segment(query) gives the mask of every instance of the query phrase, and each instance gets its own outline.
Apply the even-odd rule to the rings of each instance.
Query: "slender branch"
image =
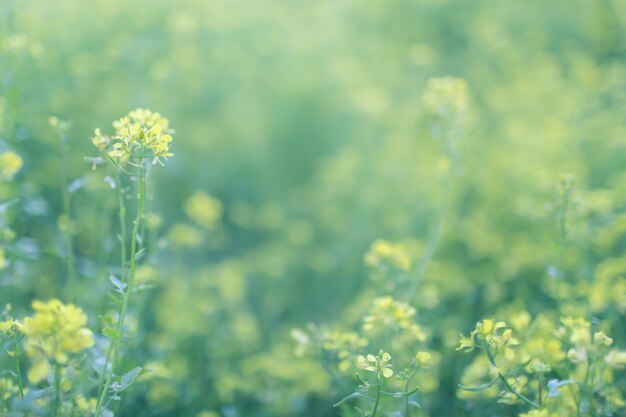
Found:
[[[540,406],[535,402],[531,400],[519,392],[510,384],[506,378],[500,371],[498,367],[495,362],[495,358],[488,346],[484,346],[488,359],[490,363],[497,371],[498,376],[508,390],[519,399],[536,409],[540,409]]]
[[[381,393],[381,380],[379,376],[379,382],[377,385],[377,392],[373,409],[371,417],[376,417],[376,414],[378,409]]]
[[[55,364],[55,369],[54,381],[55,397],[53,405],[52,417],[56,417],[61,404],[61,368],[59,364]]]
[[[61,170],[60,168],[63,211],[65,223],[63,232],[66,242],[66,265],[68,276],[68,298],[71,303],[76,301],[76,291],[77,280],[74,261],[72,228],[71,225],[71,206],[68,188],[66,163],[67,157],[67,151],[66,147],[67,137],[64,133],[57,131],[60,141]]]
[[[409,388],[411,380],[415,377],[418,372],[419,368],[416,368],[413,372],[407,379],[405,385],[404,391],[405,393],[405,417],[410,417],[410,408],[409,395],[406,394],[409,392]]]
[[[119,363],[119,343],[122,336],[125,319],[129,303],[130,296],[133,290],[135,278],[136,267],[137,241],[143,215],[145,195],[145,168],[143,162],[143,155],[140,151],[139,158],[139,202],[131,238],[130,265],[128,281],[128,285],[123,295],[123,301],[117,324],[117,336],[110,346],[107,357],[113,356],[110,372],[105,369],[102,371],[108,374],[96,406],[95,417],[99,417],[116,369]]]

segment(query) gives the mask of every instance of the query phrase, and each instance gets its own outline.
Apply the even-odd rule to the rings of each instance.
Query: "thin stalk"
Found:
[[[62,201],[63,207],[63,215],[66,221],[64,233],[66,242],[66,265],[68,276],[68,298],[70,302],[76,302],[76,290],[77,280],[74,262],[73,245],[71,222],[71,209],[70,198],[68,189],[66,165],[67,155],[67,151],[66,146],[67,138],[65,134],[59,132],[60,144],[60,160],[61,167],[60,171],[61,179]]]
[[[56,417],[61,404],[61,367],[57,364],[55,367],[54,383],[55,393],[55,398],[52,413],[53,411],[52,417]]]
[[[540,408],[541,406],[542,408],[543,394],[543,374],[541,373],[539,373],[538,382],[538,398],[537,402]]]
[[[139,159],[139,201],[137,215],[135,219],[131,237],[130,266],[128,281],[128,285],[123,295],[123,300],[117,324],[117,337],[112,343],[107,354],[107,358],[113,355],[113,359],[110,371],[104,369],[103,373],[109,372],[99,397],[96,407],[95,417],[99,417],[104,402],[112,381],[114,373],[119,363],[119,341],[121,337],[131,294],[132,294],[135,278],[136,266],[137,240],[143,216],[145,193],[145,171],[142,154],[140,152]]]
[[[420,279],[430,264],[439,245],[443,232],[446,216],[449,210],[450,202],[452,193],[453,171],[446,173],[443,186],[443,194],[441,204],[436,214],[435,224],[431,232],[425,252],[417,266],[413,274],[412,281],[409,289],[406,293],[406,300],[410,300],[415,296]]]
[[[16,371],[18,382],[18,387],[19,391],[20,399],[24,399],[24,390],[22,378],[21,374],[21,370],[19,356],[17,356],[16,359]]]
[[[381,380],[379,376],[378,381],[377,388],[377,392],[373,409],[371,417],[376,417],[377,412],[379,404],[381,393]]]
[[[504,375],[500,372],[498,367],[495,362],[495,359],[493,354],[490,350],[488,346],[484,346],[488,359],[490,363],[493,367],[497,369],[498,376],[508,390],[519,399],[536,409],[540,409],[539,405],[525,396],[519,392],[509,383]]]
[[[582,386],[580,387],[579,392],[579,404],[582,404],[585,399],[591,397],[589,387],[589,381],[591,366],[591,360],[588,356],[586,362],[586,368],[585,375]]]
[[[125,283],[126,281],[126,273],[125,275],[126,264],[126,211],[124,195],[123,190],[123,185],[120,172],[116,170],[117,179],[118,187],[118,197],[119,211],[118,215],[120,223],[120,227],[121,247],[120,252],[121,258],[120,267],[121,265],[120,280]]]
[[[411,375],[407,378],[404,389],[405,395],[405,417],[410,417],[410,409],[409,396],[405,394],[409,393],[409,388],[411,380],[415,377],[419,369],[420,368],[416,368]]]

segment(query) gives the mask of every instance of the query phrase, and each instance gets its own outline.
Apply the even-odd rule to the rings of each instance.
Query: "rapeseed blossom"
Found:
[[[495,349],[505,348],[519,344],[519,341],[512,336],[512,329],[504,322],[496,322],[490,319],[486,319],[477,323],[474,330],[470,333],[469,337],[460,334],[460,341],[457,350],[465,350],[470,351],[474,349],[481,341],[485,341],[488,346]]]
[[[217,199],[202,191],[199,191],[192,195],[185,203],[185,211],[187,215],[200,225],[208,229],[211,229],[215,227],[219,221],[222,215],[223,209],[222,203]]]
[[[61,366],[68,362],[70,354],[77,353],[94,345],[93,333],[86,327],[87,317],[81,309],[71,304],[66,305],[55,299],[46,302],[34,301],[32,306],[36,313],[31,317],[27,317],[17,325],[18,329],[24,336],[24,348],[26,355],[33,360],[32,365],[28,373],[28,379],[33,383],[37,383],[46,378],[50,370],[50,362]]]
[[[418,324],[413,321],[417,311],[414,308],[403,302],[395,300],[392,296],[385,296],[374,299],[372,306],[370,307],[369,314],[363,318],[363,329],[366,331],[375,331],[383,329],[394,329],[403,331],[420,341],[426,340],[426,334]]]
[[[390,266],[394,267],[402,271],[408,271],[411,265],[411,260],[404,245],[398,243],[394,243],[383,239],[379,239],[372,243],[370,249],[366,254],[364,258],[366,265],[373,268],[381,269]]]
[[[384,377],[385,378],[390,378],[394,374],[391,363],[391,355],[381,349],[378,355],[369,354],[365,356],[360,354],[357,358],[358,366],[363,369],[371,372],[375,372],[378,374],[378,378]]]
[[[428,80],[425,92],[423,96],[423,103],[425,108],[430,114],[440,117],[459,117],[468,110],[469,102],[468,85],[464,79],[452,77],[441,77],[439,78],[432,78]]]
[[[116,134],[110,136],[103,134],[99,128],[95,129],[92,142],[100,151],[106,151],[110,157],[117,158],[123,162],[128,161],[132,156],[143,157],[153,156],[155,162],[161,162],[161,158],[166,159],[174,155],[169,150],[173,132],[169,127],[169,120],[161,116],[161,114],[147,109],[139,108],[112,123]]]
[[[0,176],[7,180],[12,179],[15,175],[23,166],[23,161],[21,157],[16,153],[12,151],[6,151],[0,154]]]

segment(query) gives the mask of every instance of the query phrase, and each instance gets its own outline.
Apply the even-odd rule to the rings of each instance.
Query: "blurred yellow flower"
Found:
[[[24,335],[24,347],[26,355],[33,359],[33,363],[28,373],[28,378],[32,383],[36,383],[46,378],[50,370],[49,361],[53,361],[57,364],[65,364],[69,358],[68,354],[76,353],[94,345],[93,334],[86,326],[87,322],[87,317],[81,309],[72,304],[66,305],[55,299],[47,302],[34,301],[32,306],[35,311],[34,316],[25,318],[18,326],[18,330]]]
[[[192,195],[185,203],[185,211],[188,216],[200,225],[208,229],[211,229],[215,227],[221,218],[223,210],[222,202],[202,191],[199,191]]]
[[[424,367],[428,366],[432,360],[432,356],[429,352],[421,351],[419,352],[418,352],[415,358],[416,361],[419,366]]]
[[[440,78],[432,78],[428,80],[423,97],[423,102],[427,111],[433,115],[441,117],[457,117],[468,110],[469,102],[469,98],[467,82],[464,79],[451,77],[442,77]]]
[[[411,265],[411,260],[404,245],[387,241],[388,240],[379,239],[372,243],[370,249],[366,254],[364,258],[366,265],[373,268],[382,269],[392,266],[403,271],[408,271]]]
[[[21,169],[23,165],[23,161],[21,157],[16,153],[12,151],[6,151],[0,154],[0,172],[1,176],[8,180],[12,179],[15,174]]]
[[[416,311],[414,308],[403,302],[395,300],[392,296],[385,296],[374,299],[368,315],[363,318],[363,330],[368,331],[385,331],[391,329],[400,330],[410,335],[416,339],[422,341],[426,340],[426,335],[420,325],[414,322],[414,318]]]

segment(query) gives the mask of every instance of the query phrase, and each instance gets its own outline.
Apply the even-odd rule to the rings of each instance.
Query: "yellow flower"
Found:
[[[18,384],[17,386],[12,379],[8,377],[0,378],[0,401],[5,401],[18,394],[19,390]]]
[[[153,157],[155,163],[174,155],[169,150],[169,145],[172,140],[173,130],[169,129],[169,121],[158,113],[147,109],[138,108],[127,115],[113,122],[115,134],[110,137],[101,133],[100,129],[95,130],[92,142],[100,151],[108,150],[109,157],[118,158],[122,161],[126,161],[133,156]]]
[[[366,265],[373,268],[382,269],[386,268],[389,265],[403,271],[408,271],[411,265],[411,260],[404,245],[390,242],[386,240],[379,239],[372,243],[369,251],[364,258]]]
[[[467,111],[469,104],[469,98],[467,82],[463,79],[451,77],[444,77],[440,78],[433,78],[428,80],[425,92],[423,96],[423,102],[427,111],[432,114],[439,117],[458,117]]]
[[[605,358],[605,362],[612,368],[617,369],[622,369],[626,368],[626,351],[612,350],[607,355]]]
[[[16,153],[12,151],[7,151],[0,154],[0,175],[8,180],[12,179],[15,174],[21,169],[23,165],[23,161],[21,157]]]
[[[90,415],[88,414],[94,413],[97,405],[97,401],[94,397],[88,400],[81,394],[77,394],[74,398],[75,404],[76,404],[76,408],[80,411],[85,415]]]
[[[185,211],[189,217],[202,226],[208,229],[214,228],[219,221],[222,215],[223,207],[221,202],[204,192],[200,191],[192,195],[185,204]]]
[[[4,249],[0,248],[0,270],[4,269],[7,265],[8,262],[7,261]]]
[[[16,322],[10,319],[5,321],[0,322],[0,332],[6,334],[12,334],[15,328]]]
[[[413,321],[416,311],[413,307],[403,302],[397,301],[391,296],[385,296],[374,299],[368,315],[363,318],[363,330],[370,331],[392,329],[400,330],[421,341],[426,340],[426,334],[418,324]]]
[[[490,319],[486,319],[477,323],[474,330],[471,332],[469,337],[460,334],[460,343],[456,350],[464,350],[471,351],[476,347],[477,339],[486,341],[487,345],[497,350],[502,348],[507,349],[511,346],[519,345],[519,341],[513,337],[511,328],[504,322],[496,322]]]
[[[36,383],[46,378],[50,370],[49,361],[53,361],[57,364],[64,364],[69,360],[69,355],[93,346],[94,342],[92,331],[85,327],[87,323],[87,317],[80,308],[70,304],[66,305],[55,299],[47,302],[34,301],[32,306],[35,311],[34,316],[25,318],[23,322],[17,324],[18,329],[24,336],[24,349],[26,354],[33,359],[33,364],[28,373],[28,378],[32,383]]]
[[[368,371],[377,373],[379,379],[382,377],[386,378],[390,378],[394,374],[391,363],[389,363],[391,359],[391,355],[381,349],[376,357],[375,355],[369,354],[367,356],[359,355],[357,358],[357,363],[359,367],[363,369]]]
[[[594,344],[599,345],[609,346],[613,343],[613,339],[605,334],[604,332],[600,331],[594,333],[594,338],[593,336]]]
[[[415,359],[419,366],[424,367],[430,364],[430,363],[432,359],[432,355],[428,352],[421,351],[419,352],[418,352],[415,358]]]
[[[548,410],[543,409],[545,410],[534,410],[530,411],[527,413],[520,414],[520,417],[549,417]]]

